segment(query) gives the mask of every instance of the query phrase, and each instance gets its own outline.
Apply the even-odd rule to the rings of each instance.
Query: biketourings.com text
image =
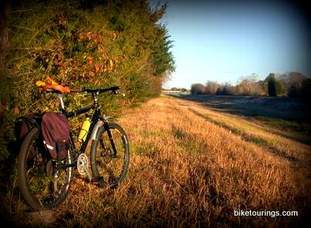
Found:
[[[234,210],[234,216],[245,217],[283,217],[298,216],[298,211],[290,211],[266,210]]]

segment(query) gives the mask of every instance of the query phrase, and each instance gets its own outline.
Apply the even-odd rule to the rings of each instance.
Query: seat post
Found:
[[[57,94],[58,99],[59,98],[61,110],[64,111],[65,111],[65,107],[63,99],[63,94]]]

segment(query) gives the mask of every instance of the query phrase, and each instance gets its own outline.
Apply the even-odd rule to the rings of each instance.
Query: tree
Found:
[[[309,78],[305,79],[302,83],[301,91],[301,95],[303,99],[304,100],[310,104],[311,90],[311,79]]]
[[[218,88],[217,87],[216,95],[233,95],[235,94],[235,90],[234,86],[233,86],[228,83],[224,83],[226,84],[220,84]]]
[[[234,87],[228,83],[227,83],[223,86],[222,95],[234,95]]]
[[[268,95],[270,96],[274,96],[278,95],[276,93],[276,82],[274,74],[270,74],[268,77]]]
[[[208,94],[216,94],[217,90],[220,86],[217,82],[212,81],[208,81],[206,84],[205,89],[205,93]]]
[[[281,79],[286,87],[287,91],[287,95],[290,97],[299,97],[301,96],[301,92],[302,84],[307,77],[304,75],[298,72],[290,72],[290,73],[282,75]]]
[[[6,52],[6,51],[8,44],[8,32],[7,21],[9,6],[9,1],[7,0],[2,0],[4,1],[0,1],[0,69],[1,71],[4,65],[4,59]]]
[[[257,80],[258,76],[255,74],[251,74],[253,75],[247,76],[242,78],[240,83],[236,86],[235,87],[235,91],[236,95],[257,96],[265,94],[265,92],[262,86],[260,81]]]
[[[55,80],[72,88],[89,87],[106,87],[118,84],[127,95],[123,102],[109,96],[101,96],[99,101],[107,111],[117,115],[117,110],[125,104],[131,104],[160,94],[162,83],[166,80],[169,73],[174,70],[174,62],[171,50],[171,42],[166,26],[159,21],[165,12],[165,5],[151,10],[147,0],[125,0],[121,1],[85,0],[52,1],[40,0],[14,1],[0,0],[0,64],[3,63],[0,69],[0,101],[5,100],[5,102],[0,102],[0,119],[4,110],[9,115],[4,115],[3,122],[7,123],[8,118],[13,119],[15,105],[20,111],[19,115],[23,115],[29,112],[40,112],[48,109],[52,111],[58,106],[52,97],[45,99],[38,99],[34,92],[34,85],[37,80],[43,80],[49,75]],[[69,109],[79,108],[84,99],[78,96],[68,96]],[[9,141],[0,135],[0,160],[2,141]],[[9,41],[9,47],[5,55],[3,50]],[[6,133],[8,129],[0,124],[1,129]],[[11,8],[7,7],[6,2],[10,2]]]
[[[300,98],[307,104],[307,108],[310,109],[310,105],[311,89],[311,79],[309,78],[305,78],[301,83],[300,85],[294,84],[288,89],[288,95],[289,97]]]
[[[181,92],[186,92],[189,91],[185,88],[181,88]]]
[[[196,95],[200,95],[205,93],[205,88],[203,84],[198,83],[196,84],[192,84],[191,87],[191,94]]]

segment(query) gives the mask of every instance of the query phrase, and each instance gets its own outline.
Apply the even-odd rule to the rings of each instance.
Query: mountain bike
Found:
[[[41,131],[39,127],[33,127],[29,132],[23,141],[19,153],[17,167],[18,182],[21,193],[27,204],[31,206],[34,210],[50,209],[55,207],[65,200],[72,180],[74,175],[74,169],[77,169],[78,173],[83,176],[87,176],[89,180],[101,186],[116,187],[124,180],[128,171],[130,155],[129,150],[129,143],[127,135],[121,126],[115,123],[110,122],[108,116],[101,114],[101,109],[98,100],[99,94],[110,92],[116,94],[120,87],[113,87],[109,88],[87,89],[72,91],[77,92],[85,93],[92,96],[93,100],[92,104],[74,111],[70,112],[66,110],[63,98],[65,94],[53,88],[44,91],[48,93],[56,94],[60,102],[60,110],[68,119],[86,113],[93,112],[90,122],[90,126],[84,140],[79,147],[75,145],[72,129],[70,135],[70,141],[67,152],[67,158],[60,160],[51,159],[44,146]],[[91,144],[90,156],[87,156],[86,151],[89,141]]]

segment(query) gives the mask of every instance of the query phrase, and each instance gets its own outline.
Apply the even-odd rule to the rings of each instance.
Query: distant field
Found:
[[[239,114],[245,116],[260,116],[274,118],[280,118],[286,120],[300,120],[302,121],[308,119],[311,113],[307,108],[302,101],[293,98],[283,97],[270,97],[248,96],[236,96],[214,95],[193,95],[177,94],[179,97],[190,100],[198,101],[212,108],[218,109],[221,111],[229,112],[235,114]]]
[[[241,96],[223,96],[207,95],[193,96],[195,95],[175,94],[176,97],[199,102],[201,104],[205,105],[210,109],[226,113],[237,115],[250,121],[252,121],[263,126],[268,126],[270,130],[276,131],[284,136],[306,143],[311,144],[311,110],[301,101],[296,99],[285,97],[263,97]]]
[[[54,224],[92,226],[136,225],[141,226],[153,225],[178,226],[211,225],[225,226],[240,225],[272,225],[277,226],[293,224],[297,225],[307,218],[311,201],[310,146],[288,135],[269,124],[264,124],[263,120],[251,118],[233,112],[227,113],[205,104],[176,98],[163,96],[149,101],[141,106],[127,111],[119,121],[128,133],[131,145],[131,159],[129,175],[124,183],[116,190],[100,189],[79,179],[75,180],[71,188],[71,194],[61,207],[52,212],[55,219]],[[233,217],[234,210],[298,210],[299,217]],[[12,215],[27,223],[35,224],[27,214],[21,201],[8,198],[6,203],[10,205]],[[222,103],[216,99],[205,102]]]

